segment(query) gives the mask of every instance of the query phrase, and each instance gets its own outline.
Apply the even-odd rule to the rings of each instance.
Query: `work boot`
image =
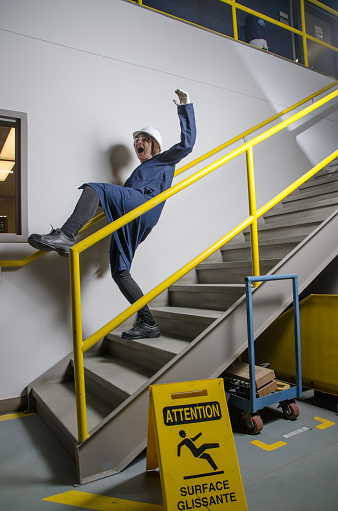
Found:
[[[50,251],[54,250],[58,252],[62,256],[66,257],[69,256],[69,248],[75,245],[74,237],[70,238],[65,235],[60,229],[52,229],[49,234],[34,234],[30,235],[27,241],[33,247],[39,250],[46,251]]]
[[[144,320],[140,319],[134,324],[133,328],[129,330],[122,333],[121,337],[125,339],[134,340],[134,339],[151,338],[156,338],[160,337],[160,330],[157,324],[151,325],[147,324]]]

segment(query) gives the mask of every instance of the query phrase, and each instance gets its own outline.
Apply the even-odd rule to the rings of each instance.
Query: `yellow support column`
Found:
[[[252,263],[252,269],[253,273],[252,276],[260,276],[259,258],[258,237],[257,214],[256,204],[255,187],[254,175],[253,154],[253,150],[251,145],[246,151],[247,165],[248,192],[249,200],[249,204],[250,214],[253,218],[253,222],[251,224],[251,241]],[[258,287],[259,283],[257,281],[253,286]]]
[[[308,67],[308,62],[307,43],[306,31],[305,18],[305,9],[304,0],[300,0],[301,10],[301,17],[302,29],[303,37],[302,35],[303,42],[304,62],[305,66]]]
[[[72,248],[70,251],[70,268],[71,288],[72,310],[73,338],[74,362],[74,371],[75,387],[77,414],[78,432],[78,440],[81,444],[88,436],[86,408],[85,383],[84,378],[84,356],[82,346],[82,329],[81,310],[80,277],[79,253]]]
[[[238,40],[238,32],[237,19],[236,4],[235,0],[233,0],[232,3],[231,8],[232,6],[232,13],[233,27],[233,31],[234,39],[237,40]]]

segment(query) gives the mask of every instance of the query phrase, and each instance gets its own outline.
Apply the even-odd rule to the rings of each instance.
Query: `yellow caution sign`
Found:
[[[166,511],[177,511],[201,509],[219,510],[224,509],[246,511],[247,507],[237,457],[228,411],[222,379],[215,379],[150,386],[149,428],[148,432],[147,471],[160,467],[161,482],[164,503]]]

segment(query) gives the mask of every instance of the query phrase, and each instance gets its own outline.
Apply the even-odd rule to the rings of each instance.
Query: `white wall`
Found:
[[[138,163],[132,152],[131,132],[145,125],[154,125],[162,132],[165,149],[178,140],[179,130],[173,92],[178,86],[188,91],[195,105],[198,135],[194,152],[185,162],[189,161],[331,82],[329,78],[255,49],[150,11],[124,0],[0,0],[0,45],[2,52],[0,91],[0,108],[28,112],[28,195],[30,232],[49,232],[51,222],[54,227],[60,226],[71,212],[79,196],[78,186],[87,181],[115,181],[109,161],[109,152],[112,146],[123,145],[122,180]],[[1,319],[0,400],[19,396],[27,384],[71,351],[72,343],[70,311],[68,261],[55,254],[49,254],[24,268],[3,271],[0,279]],[[133,274],[145,292],[221,237],[247,215],[246,171],[242,157],[216,172],[207,182],[201,182],[167,202],[160,222],[145,243],[139,247],[133,266]],[[338,112],[325,109],[292,129],[285,131],[263,147],[255,149],[256,186],[259,206],[336,148]],[[127,306],[110,277],[108,263],[107,241],[99,249],[94,248],[81,256],[82,272],[83,329],[86,337]],[[1,244],[1,259],[20,259],[33,251],[27,244]]]

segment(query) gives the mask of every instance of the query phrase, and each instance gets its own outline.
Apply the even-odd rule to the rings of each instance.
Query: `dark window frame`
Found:
[[[15,171],[17,174],[15,193],[16,229],[16,233],[0,233],[0,243],[26,242],[28,235],[28,172],[27,149],[27,113],[0,109],[0,123],[3,125],[11,126],[16,128],[15,166]]]

